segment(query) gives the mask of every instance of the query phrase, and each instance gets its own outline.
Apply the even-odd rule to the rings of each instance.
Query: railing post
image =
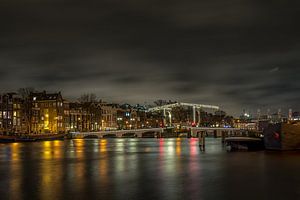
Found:
[[[205,136],[204,131],[201,131],[199,135],[199,143],[200,149],[201,151],[205,151]]]
[[[193,124],[196,124],[196,108],[197,107],[193,106]]]

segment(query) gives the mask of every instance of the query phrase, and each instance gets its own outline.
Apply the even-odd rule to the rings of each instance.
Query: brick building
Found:
[[[23,118],[22,109],[22,98],[21,98],[15,93],[8,93],[4,94],[0,94],[0,132],[5,134],[8,133],[22,133],[24,129],[25,126]]]
[[[65,132],[64,113],[64,101],[60,92],[56,93],[48,93],[44,92],[32,93],[31,92],[30,97],[32,104],[31,129],[31,132],[36,134],[41,133],[58,133]]]

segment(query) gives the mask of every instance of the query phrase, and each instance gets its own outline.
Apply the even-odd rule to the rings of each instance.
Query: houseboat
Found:
[[[269,124],[269,125],[264,131],[264,140],[265,148],[269,150],[300,150],[300,123],[278,123],[276,124]]]
[[[20,142],[28,142],[41,141],[54,140],[63,139],[65,138],[67,134],[65,133],[60,133],[58,134],[23,134],[5,135],[0,135],[0,143]]]

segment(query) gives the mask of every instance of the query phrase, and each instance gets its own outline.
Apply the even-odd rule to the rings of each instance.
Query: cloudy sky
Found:
[[[259,0],[211,0],[207,1],[197,0],[99,0],[95,1],[69,0],[2,0],[0,8],[0,92],[8,91],[30,86],[42,90],[56,91],[61,90],[66,98],[74,99],[82,93],[93,92],[106,101],[138,103],[150,103],[157,99],[169,99],[188,102],[219,105],[229,113],[238,115],[244,108],[254,112],[259,108],[264,112],[269,108],[275,110],[280,107],[284,112],[287,108],[299,109],[300,92],[300,6],[298,1],[276,0],[269,1]]]

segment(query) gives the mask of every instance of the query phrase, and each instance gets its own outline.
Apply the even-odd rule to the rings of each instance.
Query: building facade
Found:
[[[30,94],[30,98],[32,103],[31,128],[31,133],[35,134],[48,133],[61,133],[66,131],[65,117],[64,110],[64,101],[60,92],[56,93],[47,93],[45,92],[33,93]]]
[[[102,102],[100,104],[99,102],[101,109],[101,113],[102,117],[101,122],[101,130],[113,130],[118,129],[117,118],[117,112],[118,108],[117,104],[110,104]]]
[[[15,93],[8,93],[4,94],[0,94],[0,132],[5,134],[10,133],[22,133],[24,130],[25,124],[24,124],[22,103],[22,98],[21,98]]]

